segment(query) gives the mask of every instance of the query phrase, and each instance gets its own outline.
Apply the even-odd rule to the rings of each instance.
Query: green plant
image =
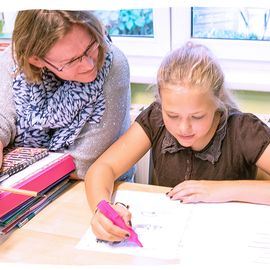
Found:
[[[103,22],[106,26],[110,35],[113,36],[144,36],[151,37],[154,35],[153,24],[153,9],[133,9],[131,10],[124,10],[102,11],[95,11],[95,13]]]
[[[0,12],[0,35],[2,33],[3,29],[5,23],[4,14],[3,12]]]

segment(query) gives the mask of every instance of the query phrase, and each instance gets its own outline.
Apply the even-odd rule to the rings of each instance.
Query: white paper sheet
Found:
[[[270,270],[270,206],[241,203],[214,203],[182,204],[177,201],[172,201],[163,194],[159,193],[148,193],[132,191],[118,191],[116,195],[115,201],[119,201],[129,204],[132,215],[132,220],[133,226],[144,246],[140,248],[126,242],[124,242],[119,245],[110,245],[102,243],[96,243],[96,239],[90,229],[86,233],[76,247],[81,249],[106,252],[132,254],[163,259],[179,259],[181,268],[185,270],[194,269],[239,269]]]
[[[181,254],[181,262],[180,264],[183,269],[252,269],[256,270],[263,269],[270,269],[270,206],[259,205],[240,203],[221,203],[219,204],[196,204],[192,211],[191,217],[187,226],[184,237],[183,242],[184,247]]]
[[[119,201],[124,203],[130,205],[130,210],[132,214],[132,225],[144,247],[141,248],[130,242],[126,241],[117,244],[97,243],[96,238],[90,229],[85,234],[79,243],[76,247],[80,249],[107,252],[130,254],[138,256],[152,257],[162,259],[179,259],[182,245],[181,241],[185,227],[192,205],[183,205],[178,202],[180,201],[172,201],[162,193],[155,193],[131,191],[123,191],[121,190],[116,193],[114,201]]]

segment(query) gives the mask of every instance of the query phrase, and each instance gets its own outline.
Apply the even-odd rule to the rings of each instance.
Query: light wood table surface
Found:
[[[0,263],[15,263],[38,264],[85,265],[89,264],[116,265],[150,265],[175,264],[179,262],[175,260],[164,260],[128,255],[97,252],[80,250],[75,247],[90,226],[91,212],[87,202],[83,182],[79,181],[74,186],[49,205],[23,227],[12,232],[5,236],[0,236]],[[140,184],[122,183],[116,188],[121,189],[135,190],[151,192],[166,192],[169,188]]]

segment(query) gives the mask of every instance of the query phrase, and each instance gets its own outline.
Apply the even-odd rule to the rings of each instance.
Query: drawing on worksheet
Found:
[[[76,247],[80,249],[104,252],[120,253],[125,254],[130,254],[138,256],[152,257],[162,259],[175,259],[179,260],[182,243],[183,232],[191,210],[192,205],[184,205],[179,203],[179,201],[172,201],[162,193],[152,193],[133,191],[119,190],[115,195],[114,201],[120,201],[130,205],[130,210],[132,214],[132,227],[138,235],[139,240],[143,244],[142,248],[127,240],[117,243],[106,243],[102,241],[97,241],[96,238],[89,228]]]

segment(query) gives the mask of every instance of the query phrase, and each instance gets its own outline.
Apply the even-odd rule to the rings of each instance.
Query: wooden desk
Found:
[[[174,264],[179,262],[174,260],[160,260],[151,258],[137,257],[129,255],[112,254],[80,250],[75,247],[90,225],[91,213],[87,203],[83,182],[78,182],[76,185],[62,195],[55,201],[44,209],[23,227],[18,229],[6,236],[0,238],[0,262],[5,263],[12,262],[42,264],[55,264],[80,265],[91,264],[118,265],[133,264],[137,265],[148,264]],[[116,188],[121,189],[139,190],[153,192],[166,192],[168,188],[139,184],[122,183]]]

